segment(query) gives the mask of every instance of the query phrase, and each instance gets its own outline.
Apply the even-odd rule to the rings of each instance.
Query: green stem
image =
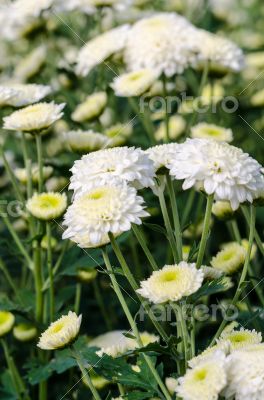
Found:
[[[237,302],[243,290],[243,285],[245,281],[247,275],[250,262],[250,257],[252,249],[255,231],[255,226],[256,212],[255,208],[252,204],[250,207],[250,225],[249,240],[248,247],[244,264],[240,279],[235,294],[231,303],[231,306],[235,305]],[[215,342],[220,336],[223,330],[227,324],[227,320],[223,320],[211,343],[212,346]]]
[[[103,252],[103,258],[107,269],[115,292],[118,298],[124,312],[130,325],[132,331],[136,339],[139,346],[142,347],[143,345],[136,323],[132,316],[125,300],[116,279],[107,253],[104,249]],[[151,360],[147,355],[143,353],[144,358],[150,370],[161,389],[164,395],[167,400],[172,400],[165,386],[155,368]]]
[[[24,203],[25,201],[24,197],[20,189],[16,178],[6,158],[3,148],[0,145],[0,150],[4,165],[8,176],[11,182],[16,196],[18,200]]]
[[[71,349],[73,354],[73,355],[76,360],[80,370],[82,374],[82,378],[85,382],[89,388],[95,400],[101,400],[101,398],[97,390],[94,386],[91,379],[89,374],[89,370],[88,370],[84,367],[82,358],[78,350],[77,350],[73,345]]]
[[[22,302],[19,293],[17,289],[17,286],[13,280],[13,279],[10,274],[5,264],[1,258],[0,259],[0,268],[3,272],[7,281],[14,292],[15,295],[19,302],[22,304]]]
[[[170,139],[169,124],[169,114],[168,105],[167,90],[167,86],[166,88],[167,82],[167,78],[165,74],[164,73],[162,77],[163,87],[163,95],[165,103],[165,113],[164,117],[165,129],[165,138],[164,142],[167,143],[169,143]]]
[[[94,279],[92,283],[93,284],[94,294],[98,305],[100,309],[102,315],[104,319],[107,329],[108,330],[112,330],[112,323],[105,306],[101,292],[99,289],[97,279]]]
[[[36,304],[36,320],[40,323],[42,323],[43,317],[43,300],[42,285],[42,281],[41,260],[41,251],[39,243],[36,242],[33,244],[34,248],[34,276],[35,282]]]
[[[77,282],[76,287],[75,297],[74,310],[76,314],[79,314],[81,298],[82,286],[80,282]]]
[[[187,221],[187,219],[189,215],[192,208],[193,203],[195,199],[195,195],[196,193],[194,189],[192,189],[189,193],[186,205],[184,208],[182,219],[182,226],[184,226]]]
[[[167,209],[164,194],[162,188],[158,188],[158,196],[162,213],[165,226],[167,233],[168,238],[172,252],[175,264],[179,262],[179,257],[177,249],[176,242],[174,236]]]
[[[65,253],[66,252],[69,245],[69,241],[65,241],[60,255],[57,260],[53,269],[53,278],[54,278],[60,267],[62,263]],[[45,291],[49,288],[50,282],[50,278],[48,277],[45,281],[43,285],[42,289],[43,293]]]
[[[133,224],[132,227],[133,232],[135,235],[138,241],[148,260],[153,270],[157,270],[159,269],[157,264],[148,247],[143,235],[142,234],[139,227],[137,225]]]
[[[54,296],[54,281],[52,263],[52,251],[51,238],[52,240],[51,233],[51,223],[47,221],[46,225],[47,245],[47,262],[49,277],[49,283],[50,281],[49,290],[49,296],[50,302],[49,306],[50,312],[50,322],[52,322],[54,318],[55,305]]]
[[[170,175],[167,175],[167,183],[168,189],[171,205],[173,217],[174,225],[174,230],[176,241],[177,251],[179,258],[180,262],[182,259],[182,237],[181,226],[179,216],[177,203],[176,196],[172,179],[171,179]]]
[[[39,176],[39,187],[38,185],[39,192],[40,194],[43,190],[43,180],[44,182],[43,175],[43,160],[42,143],[42,139],[41,134],[36,134],[36,140],[37,152]]]
[[[184,368],[181,372],[184,374],[186,371],[188,363],[189,355],[188,347],[188,343],[190,343],[190,339],[188,333],[183,313],[182,306],[183,305],[179,304],[171,303],[172,308],[174,309],[177,320],[179,322],[180,328],[178,332],[179,333],[182,340],[184,358],[183,362],[184,364]]]
[[[213,204],[214,194],[210,194],[212,195],[208,195],[205,216],[204,220],[202,236],[200,244],[199,249],[197,260],[197,268],[200,268],[202,264],[204,256],[206,245],[208,238],[208,234],[210,226],[211,217],[211,213]]]
[[[241,237],[238,226],[237,221],[234,219],[232,219],[230,224],[232,229],[235,240],[239,243],[241,243]]]
[[[142,112],[142,110],[140,110],[138,106],[135,98],[131,97],[129,98],[128,99],[129,103],[132,109],[138,116],[147,134],[151,145],[153,145],[155,144],[155,140],[153,134],[153,130],[154,130],[152,126],[150,117],[148,112],[148,108]]]
[[[27,264],[28,268],[32,270],[32,261],[28,253],[20,239],[14,229],[9,219],[6,215],[2,215],[3,222],[4,222],[9,232],[13,238],[17,246],[21,253],[24,257],[27,262]]]
[[[256,229],[255,230],[255,240],[258,247],[262,255],[263,257],[264,255],[264,246],[258,233]],[[242,211],[245,218],[249,227],[250,224],[250,217],[247,209],[246,206],[241,206]]]
[[[29,158],[28,152],[26,139],[25,134],[26,133],[22,132],[22,149],[24,161],[25,169],[26,167],[27,179],[27,197],[30,198],[32,197],[32,192],[33,194],[32,188],[32,184],[31,165],[31,161]]]

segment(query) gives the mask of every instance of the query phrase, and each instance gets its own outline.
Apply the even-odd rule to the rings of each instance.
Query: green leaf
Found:
[[[204,285],[202,285],[200,289],[192,295],[188,297],[188,302],[191,303],[196,303],[201,297],[210,295],[225,291],[229,289],[229,285],[228,287],[226,284],[224,276],[219,278],[211,281],[206,282]]]
[[[154,392],[148,391],[149,392],[133,391],[125,395],[124,398],[128,400],[142,400],[150,398],[154,396]]]
[[[148,228],[152,230],[153,231],[160,233],[166,236],[167,238],[167,233],[165,229],[161,226],[157,224],[153,224],[144,222],[143,224]]]

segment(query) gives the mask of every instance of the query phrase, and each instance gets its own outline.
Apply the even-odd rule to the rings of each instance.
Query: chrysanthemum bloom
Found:
[[[81,195],[87,191],[98,186],[98,178],[103,185],[103,183],[107,184],[109,179],[118,178],[130,183],[137,188],[149,187],[153,185],[154,183],[153,179],[155,175],[153,162],[148,157],[141,149],[132,147],[116,147],[116,148],[101,150],[89,154],[84,156],[75,162],[71,170],[73,174],[71,178],[71,182],[69,188],[73,190],[75,195]]]
[[[15,90],[7,86],[0,86],[0,105],[1,107],[9,104],[15,94]]]
[[[103,111],[106,105],[107,101],[107,96],[105,92],[97,92],[87,97],[87,98],[83,103],[79,104],[75,110],[72,114],[71,117],[73,121],[80,122],[91,120],[99,116]]]
[[[243,350],[238,350],[231,353],[227,358],[227,375],[228,379],[227,386],[223,393],[226,399],[233,398],[237,400],[250,400],[248,399],[261,400],[264,398],[264,351],[263,347],[258,350],[256,349],[251,351]]]
[[[84,194],[76,198],[66,212],[63,224],[68,227],[63,234],[63,239],[69,239],[77,243],[81,248],[87,248],[101,246],[109,242],[108,234],[112,232],[115,237],[122,233],[131,229],[131,224],[142,224],[141,218],[145,217],[149,215],[144,209],[143,202],[143,198],[137,195],[136,189],[128,186],[125,182],[115,180],[114,184],[109,183],[104,185],[98,185]]]
[[[95,280],[98,274],[97,270],[96,269],[86,268],[81,268],[77,270],[77,278],[80,282],[85,283],[89,283]]]
[[[205,105],[216,104],[222,100],[225,94],[224,86],[216,82],[212,83],[206,84],[202,91],[201,96],[202,97],[198,98],[201,105]]]
[[[172,397],[175,392],[178,385],[178,381],[174,378],[172,377],[168,377],[165,379],[165,383],[168,390],[171,395],[172,395]]]
[[[148,156],[154,163],[155,170],[158,171],[162,169],[163,168],[168,168],[168,166],[173,160],[174,154],[175,156],[175,151],[178,145],[177,143],[170,143],[168,144],[158,145],[151,147],[146,150],[146,152]]]
[[[212,124],[202,123],[200,123],[195,126],[191,128],[191,137],[194,138],[198,138],[213,139],[217,141],[231,142],[233,139],[233,134],[231,129],[225,128]]]
[[[6,311],[0,311],[0,337],[4,336],[12,330],[15,320],[15,319],[14,315],[10,312]]]
[[[48,329],[42,333],[42,334],[37,345],[40,348],[44,350],[53,350],[65,347],[73,342],[76,338],[79,332],[82,318],[82,315],[77,316],[76,312],[69,311],[68,315],[64,315],[50,325]]]
[[[204,280],[212,280],[219,279],[224,273],[220,270],[218,270],[214,268],[206,266],[203,266],[201,267],[204,274]]]
[[[102,63],[112,55],[117,52],[121,51],[124,47],[128,32],[130,28],[129,25],[123,25],[118,27],[104,33],[96,37],[85,44],[81,49],[78,55],[77,62],[76,73],[79,75],[84,76],[88,75],[91,70],[97,65]]]
[[[153,16],[142,19],[135,23],[129,32],[125,48],[125,61],[129,70],[136,71],[142,68],[154,69],[159,74],[163,73],[170,77],[177,73],[181,74],[190,64],[194,58],[196,47],[193,40],[195,29],[185,18],[180,16],[175,13],[158,13]]]
[[[42,45],[43,46],[40,46],[35,49],[24,58],[20,61],[19,61],[15,67],[14,72],[14,76],[21,81],[25,82],[28,79],[32,77],[37,74],[45,62],[47,55],[47,51],[46,47]]]
[[[222,249],[220,252],[218,252],[216,256],[212,258],[211,263],[212,267],[221,271],[227,274],[232,274],[239,270],[244,264],[246,255],[246,251],[243,246],[235,242]]]
[[[189,264],[183,261],[175,265],[165,265],[161,270],[155,271],[152,274],[147,280],[139,282],[141,287],[137,291],[140,295],[154,303],[157,304],[173,301],[178,301],[190,295],[195,292],[201,287],[204,276],[202,269],[197,270],[195,263]]]
[[[184,400],[196,400],[200,399],[207,400],[217,400],[220,393],[226,385],[227,381],[227,377],[225,369],[225,355],[221,352],[215,352],[212,357],[205,360],[200,363],[192,369],[188,369],[185,376],[178,378],[179,385],[176,389],[176,394]]]
[[[39,194],[35,193],[32,198],[27,201],[26,206],[27,210],[36,218],[46,221],[52,220],[60,217],[64,212],[67,206],[67,198],[65,194],[51,192],[47,192]]]
[[[49,178],[46,182],[46,188],[48,192],[54,192],[61,191],[67,187],[69,183],[69,181],[66,177],[60,176],[56,176]]]
[[[61,110],[65,107],[65,103],[58,105],[53,102],[49,103],[38,103],[34,105],[29,106],[15,112],[8,116],[4,118],[4,128],[10,130],[29,132],[32,133],[47,129],[56,121],[61,118],[63,114]]]
[[[14,327],[13,332],[14,337],[19,341],[24,342],[30,341],[36,337],[37,333],[37,329],[34,325],[26,323],[20,323]]]
[[[95,132],[91,130],[86,131],[79,130],[73,131],[66,132],[64,136],[66,144],[69,146],[72,151],[77,153],[84,154],[102,149],[103,148],[107,147],[109,139],[104,135],[100,133]]]
[[[229,40],[225,38],[207,31],[201,29],[197,29],[194,39],[192,39],[196,41],[198,57],[202,65],[205,63],[210,63],[210,69],[225,73],[231,70],[231,71],[238,72],[244,68],[245,63],[244,56],[242,51],[236,44]]]
[[[264,106],[264,89],[261,89],[261,90],[255,93],[254,94],[251,98],[250,101],[251,104],[256,107],[260,107]]]
[[[9,106],[18,107],[25,106],[39,101],[51,93],[51,87],[49,86],[33,84],[9,84],[4,86],[0,86],[0,104],[11,105]],[[2,99],[2,93],[5,93],[5,90],[9,90],[11,93],[9,97],[5,102],[3,97]]]
[[[47,250],[49,245],[49,241],[50,241],[50,245],[52,249],[55,249],[58,243],[57,239],[54,237],[49,237],[46,235],[44,235],[41,240],[40,244],[41,248]]]
[[[255,243],[254,242],[251,249],[250,260],[253,260],[256,255],[257,251],[257,247]],[[237,244],[237,242],[226,242],[228,243],[224,243],[219,247],[222,249],[227,249],[231,247],[232,248],[234,244]],[[245,252],[247,252],[249,243],[247,239],[242,239],[240,244],[245,250]]]
[[[230,344],[230,349],[231,351],[235,350],[244,349],[252,345],[258,344],[262,342],[262,337],[261,333],[254,330],[249,330],[242,328],[239,330],[233,330],[230,332],[223,332],[219,339],[218,344],[221,344],[222,341],[228,341]]]
[[[151,343],[159,342],[160,337],[154,334],[150,334],[150,333],[146,331],[141,333],[140,332],[140,337],[143,346],[146,346]]]
[[[229,201],[215,201],[212,208],[212,212],[218,219],[222,220],[226,220],[229,219],[233,217],[234,213],[232,209]]]
[[[129,137],[132,135],[133,131],[133,127],[132,123],[128,122],[129,123],[118,123],[107,128],[104,132],[104,133],[108,138],[108,147],[117,147],[122,145],[126,143]]]
[[[26,185],[28,181],[27,169],[23,168],[17,168],[13,171],[16,177],[22,184]],[[33,164],[31,168],[31,175],[32,181],[34,184],[39,182],[39,168],[37,164]],[[52,175],[53,171],[53,167],[49,166],[44,166],[43,169],[43,179],[45,180],[49,178]]]
[[[174,140],[178,138],[183,133],[186,126],[186,124],[185,119],[178,115],[177,116],[173,116],[169,118],[169,139]],[[162,122],[154,134],[155,138],[157,141],[164,140],[166,137],[166,126],[165,122]]]
[[[157,75],[154,70],[146,69],[140,69],[140,70],[124,74],[116,77],[111,85],[116,95],[122,97],[128,97],[139,96],[146,92],[151,86],[155,82]]]
[[[202,186],[204,191],[208,194],[214,194],[216,200],[229,200],[233,210],[238,208],[239,204],[247,201],[252,202],[254,198],[258,197],[259,193],[264,188],[264,179],[261,165],[247,154],[240,149],[223,142],[218,142],[208,139],[187,139],[187,141],[179,145],[175,153],[175,157],[169,166],[171,175],[176,179],[184,179],[183,189],[186,190],[198,183]]]

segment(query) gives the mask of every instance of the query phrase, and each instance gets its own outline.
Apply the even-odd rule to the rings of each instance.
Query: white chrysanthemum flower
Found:
[[[116,148],[97,151],[84,156],[75,162],[71,170],[73,174],[71,178],[70,189],[74,190],[75,194],[79,196],[98,185],[98,178],[102,184],[103,183],[107,184],[111,178],[118,178],[133,184],[136,188],[151,187],[154,183],[153,179],[155,174],[153,162],[148,157],[141,149],[130,147],[116,147]]]
[[[260,107],[264,106],[264,89],[262,89],[258,91],[251,96],[250,101],[251,104],[256,107]]]
[[[79,332],[82,318],[82,315],[77,316],[75,312],[69,311],[68,315],[64,315],[50,325],[48,329],[42,333],[42,334],[37,345],[40,348],[44,350],[53,350],[57,349],[62,348],[72,343],[76,338]]]
[[[46,188],[48,192],[57,192],[61,191],[67,187],[69,183],[69,181],[66,177],[62,176],[56,176],[52,177],[46,181]]]
[[[221,220],[224,220],[229,219],[233,217],[234,213],[232,209],[229,201],[215,201],[212,208],[212,213],[218,218]]]
[[[46,61],[47,53],[47,49],[44,45],[40,46],[35,49],[24,58],[20,61],[19,61],[15,67],[14,72],[14,77],[18,79],[23,82],[37,74],[45,62]]]
[[[143,198],[137,195],[136,189],[127,185],[124,181],[113,181],[109,180],[105,185],[101,183],[81,196],[78,196],[67,210],[63,224],[68,227],[63,234],[63,239],[69,239],[77,243],[80,247],[85,248],[96,247],[101,246],[109,242],[108,234],[111,233],[116,236],[131,229],[131,224],[133,223],[138,225],[142,223],[140,219],[149,215],[144,209],[143,202]]]
[[[0,337],[4,336],[5,335],[11,331],[15,322],[15,318],[13,314],[11,312],[5,311],[0,311]]]
[[[237,72],[243,69],[245,64],[244,56],[242,51],[236,44],[229,40],[225,38],[207,31],[201,29],[197,29],[195,35],[194,39],[196,42],[198,50],[198,58],[203,62],[210,62],[210,68],[217,71],[221,71],[225,72],[229,70]]]
[[[158,145],[151,147],[146,150],[146,152],[149,157],[154,163],[155,170],[157,171],[160,169],[165,167],[168,168],[168,166],[173,160],[174,155],[177,147],[179,145],[176,143],[170,143],[168,144]]]
[[[254,330],[249,330],[242,328],[239,330],[233,330],[230,332],[223,332],[220,337],[217,344],[221,344],[224,340],[224,342],[228,341],[230,344],[230,349],[231,351],[235,350],[246,349],[246,348],[252,346],[250,345],[260,344],[262,341],[262,337],[261,333]]]
[[[264,355],[263,351],[258,351],[256,350],[248,351],[239,350],[231,353],[227,358],[226,364],[228,381],[227,386],[223,393],[226,399],[233,398],[237,400],[262,400],[264,397]]]
[[[245,261],[246,254],[246,250],[239,244],[233,241],[232,245],[227,246],[219,252],[218,252],[216,256],[212,258],[211,263],[212,267],[221,271],[227,274],[232,274],[239,270],[243,265]]]
[[[137,71],[132,72],[121,75],[115,78],[111,86],[117,96],[126,97],[140,96],[148,90],[154,83],[157,77],[155,71],[148,69],[142,69]]]
[[[117,52],[121,51],[124,47],[127,38],[128,32],[130,28],[129,25],[123,25],[106,32],[96,37],[85,44],[81,49],[78,55],[77,61],[76,72],[78,75],[85,76],[89,74],[89,73],[94,67],[108,59],[112,55]]]
[[[170,140],[174,140],[178,138],[184,131],[186,127],[186,122],[183,117],[179,116],[181,115],[177,115],[169,118],[169,138]],[[155,138],[157,141],[164,140],[166,137],[166,123],[162,122],[154,134]]]
[[[157,304],[173,301],[177,301],[196,292],[201,287],[204,276],[202,269],[198,270],[197,271],[195,263],[189,264],[183,261],[175,265],[165,265],[160,271],[154,271],[148,279],[140,282],[140,289],[136,289],[140,295],[154,303]]]
[[[199,99],[201,104],[201,105],[205,105],[216,104],[223,99],[224,95],[225,95],[225,91],[223,86],[216,82],[206,84],[202,91],[201,96]]]
[[[36,193],[27,201],[26,206],[27,210],[36,218],[47,221],[55,219],[60,217],[64,212],[67,206],[67,198],[65,194],[48,192],[38,194]]]
[[[0,106],[3,106],[8,105],[11,100],[12,102],[12,99],[15,94],[15,90],[7,86],[0,86]]]
[[[247,201],[252,202],[254,198],[257,198],[264,187],[264,178],[262,174],[262,168],[260,164],[246,153],[240,149],[223,142],[218,142],[208,139],[187,139],[187,141],[179,145],[175,154],[175,158],[170,165],[170,174],[177,179],[184,179],[183,188],[184,190],[188,189],[198,183],[203,186],[204,191],[208,194],[214,194],[216,200],[229,200],[233,210],[238,208],[239,204]]]
[[[134,71],[144,68],[153,69],[159,74],[165,73],[168,77],[178,73],[182,73],[190,64],[194,58],[196,47],[192,38],[196,30],[185,18],[180,16],[175,13],[158,13],[153,16],[142,19],[135,23],[129,32],[127,42],[125,48],[125,61],[129,70]]]
[[[175,392],[178,385],[178,383],[177,379],[176,379],[172,377],[168,377],[165,379],[165,383],[168,390],[171,395],[173,396]]]
[[[34,105],[29,106],[14,112],[10,115],[4,118],[4,129],[11,130],[29,132],[33,132],[40,131],[46,129],[52,125],[56,121],[61,118],[63,114],[62,111],[65,106],[65,103],[58,105],[53,102],[49,103],[38,103]]]
[[[83,154],[95,151],[107,147],[109,140],[106,136],[100,133],[95,132],[91,130],[86,131],[78,130],[76,131],[69,131],[64,134],[65,139],[65,143],[69,146],[72,151],[78,153]]]
[[[175,392],[184,400],[195,400],[199,399],[208,400],[217,400],[221,392],[226,385],[227,381],[227,377],[225,369],[225,355],[221,352],[215,352],[212,357],[205,360],[200,363],[192,369],[188,369],[185,375],[178,379],[179,384]]]
[[[219,279],[222,275],[223,277],[223,271],[215,269],[215,268],[210,267],[206,266],[203,266],[201,267],[204,274],[204,280],[212,280]]]
[[[128,123],[121,124],[123,123],[118,123],[114,125],[111,126],[104,131],[105,134],[108,138],[108,147],[115,147],[120,146],[126,143],[127,139],[132,135],[133,131],[133,124],[129,122]]]
[[[193,368],[205,361],[212,358],[215,354],[220,352],[221,353],[227,356],[230,352],[230,343],[227,341],[223,341],[216,343],[218,344],[207,348],[202,352],[198,355],[194,357],[190,360],[188,362],[189,367]]]
[[[13,334],[14,336],[18,341],[25,342],[33,340],[36,337],[37,333],[37,329],[34,325],[26,323],[21,323],[17,325],[16,325],[13,330]]]
[[[72,114],[71,117],[73,121],[80,122],[87,121],[95,118],[99,116],[103,111],[107,103],[107,94],[104,92],[97,92],[87,97],[85,101],[77,106],[77,107]]]
[[[114,357],[120,356],[130,350],[135,350],[138,346],[136,340],[125,336],[126,331],[117,330],[115,331],[111,331],[104,334],[100,335],[89,342],[89,347],[98,347],[101,349],[97,353],[101,358],[105,354]],[[148,345],[147,344],[155,342],[159,340],[159,336],[149,334],[148,332],[144,332],[139,334],[144,346]]]
[[[195,126],[191,128],[191,137],[194,138],[198,138],[213,139],[220,142],[224,141],[230,143],[233,139],[233,134],[231,129],[224,128],[213,124],[204,123],[200,123]]]
[[[26,185],[28,181],[27,169],[23,168],[17,168],[13,171],[16,177],[22,184]],[[33,183],[35,184],[39,182],[39,168],[37,164],[33,164],[31,168],[31,178]],[[43,169],[43,179],[46,180],[52,175],[53,171],[53,167],[49,166],[44,166]]]
[[[51,87],[49,86],[33,84],[8,84],[10,85],[0,86],[0,104],[9,105],[15,107],[20,107],[35,103],[39,101],[51,93]],[[5,95],[9,90],[10,94],[4,102],[4,98],[2,98],[2,93],[5,97]]]
[[[233,244],[237,244],[237,242],[226,242],[228,243],[224,243],[220,246],[221,248],[222,249],[226,249],[231,248],[235,245]],[[255,243],[253,243],[250,256],[250,260],[254,259],[254,258],[256,255],[257,251],[257,247]],[[247,239],[242,239],[240,245],[244,248],[245,252],[247,252],[249,243]]]
[[[89,15],[89,14],[93,14],[96,12],[96,8],[91,6],[89,0],[69,0],[66,2],[63,0],[57,0],[55,4],[55,11],[61,12],[80,11]]]

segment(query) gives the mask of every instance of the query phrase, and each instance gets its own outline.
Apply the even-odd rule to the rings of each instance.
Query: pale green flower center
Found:
[[[64,327],[64,323],[63,322],[59,322],[56,324],[52,327],[51,326],[50,333],[57,333],[61,331]]]
[[[161,281],[164,282],[169,282],[174,281],[178,279],[179,275],[178,271],[167,271],[163,273],[161,277]]]
[[[206,379],[207,375],[207,371],[204,367],[204,369],[199,370],[195,373],[194,378],[197,381],[202,381]]]

